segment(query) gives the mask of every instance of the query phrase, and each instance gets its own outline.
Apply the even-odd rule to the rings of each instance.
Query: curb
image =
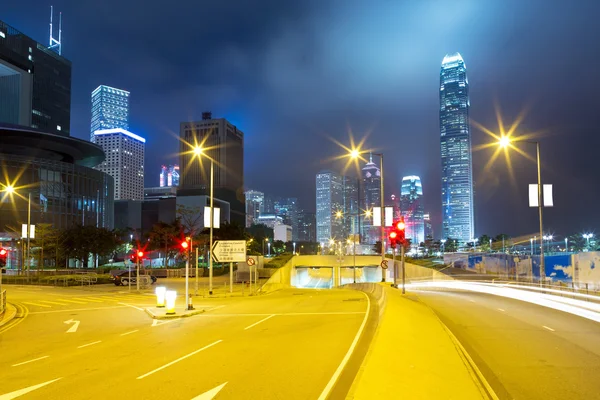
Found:
[[[0,327],[1,327],[7,324],[13,320],[16,316],[16,307],[12,304],[7,302],[6,305],[6,309],[2,315],[1,314],[2,318],[0,318]]]
[[[162,315],[155,314],[153,311],[148,308],[144,308],[144,310],[151,318],[159,320],[172,319],[176,319],[189,317],[200,314],[205,312],[207,310],[203,309],[193,310],[182,314]]]

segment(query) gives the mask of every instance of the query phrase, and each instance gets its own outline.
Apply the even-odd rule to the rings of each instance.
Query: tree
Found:
[[[481,251],[490,251],[490,242],[491,238],[486,234],[483,234],[478,240],[479,247]]]
[[[448,238],[444,244],[443,246],[445,252],[456,252],[458,249],[458,240],[456,239]]]
[[[45,268],[46,258],[44,255],[44,250],[46,250],[46,255],[56,252],[55,248],[58,243],[58,237],[60,236],[60,232],[51,225],[53,224],[43,223],[38,223],[36,226],[35,239],[32,244],[32,253],[38,255],[38,273]]]
[[[91,254],[99,256],[106,256],[113,253],[117,247],[121,244],[121,240],[116,237],[115,232],[102,228],[98,228],[94,226],[87,226],[75,225],[63,232],[63,244],[67,255],[81,261],[84,266],[87,266],[88,257]]]
[[[280,240],[275,240],[272,245],[272,249],[273,253],[277,254],[281,253],[285,251],[285,244],[284,242]]]
[[[199,233],[203,224],[203,217],[204,210],[199,207],[191,207],[179,204],[177,207],[176,212],[180,225],[183,227],[184,234],[187,236],[193,236]]]
[[[219,240],[248,240],[249,238],[244,229],[238,222],[234,221],[232,222],[226,222],[221,224],[220,228],[213,233],[217,238]]]
[[[149,250],[155,250],[164,251],[164,256],[163,258],[165,269],[168,265],[168,260],[176,254],[179,250],[178,245],[179,245],[178,240],[181,240],[183,228],[180,224],[178,218],[176,221],[170,224],[164,222],[160,222],[154,225],[153,226],[149,233]]]

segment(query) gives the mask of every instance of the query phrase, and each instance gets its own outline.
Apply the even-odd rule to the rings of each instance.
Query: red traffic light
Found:
[[[141,258],[144,256],[144,252],[142,251],[138,251],[137,254],[138,257]]]
[[[181,243],[181,247],[185,250],[186,249],[188,249],[189,245],[190,244],[186,241],[184,241]]]
[[[397,232],[395,231],[391,231],[389,234],[389,238],[391,239],[395,239],[397,236]]]
[[[398,221],[396,224],[396,229],[401,231],[405,230],[405,225],[404,221]]]
[[[5,249],[4,248],[0,249],[0,257],[3,257],[7,255],[8,253],[9,252]]]

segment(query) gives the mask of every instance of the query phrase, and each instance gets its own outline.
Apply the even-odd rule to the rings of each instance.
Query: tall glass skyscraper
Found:
[[[91,126],[90,139],[93,143],[95,139],[94,132],[98,130],[113,129],[119,128],[125,130],[129,130],[129,99],[130,93],[127,91],[103,85],[101,85],[93,91],[91,95]]]
[[[401,214],[404,219],[406,228],[405,233],[406,238],[411,240],[411,247],[419,246],[425,239],[424,209],[423,206],[423,194],[421,181],[418,176],[407,176],[402,178],[400,204]]]
[[[358,210],[358,183],[357,179],[352,178],[340,175],[330,171],[321,171],[316,176],[316,227],[317,241],[324,246],[329,246],[329,240],[344,241],[352,234],[358,232],[357,218]],[[341,212],[340,218],[335,214]]]
[[[381,199],[381,188],[380,184],[381,180],[380,168],[372,161],[372,155],[370,155],[368,163],[362,168],[363,182],[363,206],[364,210],[373,210],[373,207],[380,207]],[[364,243],[373,244],[380,239],[380,227],[372,227],[372,218],[362,218],[362,242]]]
[[[465,242],[470,240],[475,236],[474,227],[474,208],[471,139],[469,121],[469,110],[470,104],[468,90],[468,82],[464,60],[458,52],[445,56],[442,62],[440,80],[440,119],[441,141],[443,225],[442,238],[450,238]]]

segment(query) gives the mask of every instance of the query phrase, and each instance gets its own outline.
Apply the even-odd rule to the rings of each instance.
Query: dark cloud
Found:
[[[58,0],[53,5],[64,13],[64,54],[73,61],[72,135],[87,139],[89,132],[89,94],[99,83],[122,87],[132,92],[131,129],[147,137],[146,185],[156,185],[159,164],[169,161],[179,145],[169,132],[177,132],[181,120],[197,118],[206,110],[228,118],[246,132],[246,185],[279,195],[298,196],[304,208],[314,209],[314,174],[320,169],[342,167],[329,159],[342,151],[328,137],[347,143],[350,129],[358,139],[370,132],[366,146],[386,152],[387,193],[397,192],[402,175],[420,174],[424,185],[426,208],[440,222],[440,181],[438,100],[440,62],[446,53],[460,51],[467,64],[471,93],[471,119],[496,130],[495,106],[499,106],[505,119],[511,121],[527,108],[520,132],[538,132],[542,143],[543,179],[555,185],[555,207],[546,211],[547,228],[561,234],[595,227],[600,217],[593,200],[600,195],[593,162],[600,140],[597,131],[600,121],[596,79],[600,48],[596,44],[600,29],[594,18],[600,9],[596,1],[521,0],[407,1],[283,1],[279,0],[231,1],[113,1],[89,2]],[[513,179],[502,156],[485,172],[484,168],[494,150],[488,148],[474,153],[477,232],[521,234],[535,232],[537,214],[527,206],[527,184],[535,182],[535,163],[512,153]],[[41,41],[47,37],[48,6],[36,0],[0,2],[1,18]],[[473,145],[478,148],[492,138],[473,128]],[[522,148],[534,156],[534,147]]]

